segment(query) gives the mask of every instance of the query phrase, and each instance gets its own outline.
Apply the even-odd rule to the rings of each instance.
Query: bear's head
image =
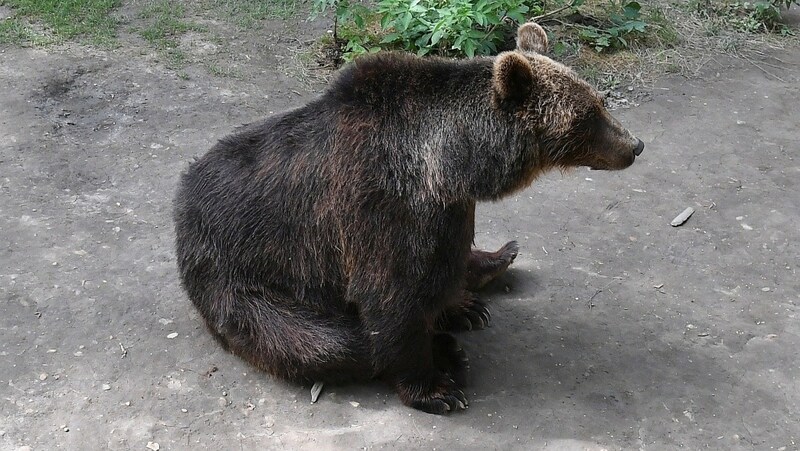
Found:
[[[636,138],[608,113],[601,97],[589,84],[579,78],[571,69],[541,54],[547,50],[547,36],[543,28],[534,23],[526,23],[518,29],[517,48],[513,51],[500,54],[494,61],[492,86],[495,106],[516,116],[535,139],[542,159],[540,163],[546,166],[566,168],[578,166],[587,166],[594,169],[618,170],[628,167],[643,150],[644,143]]]

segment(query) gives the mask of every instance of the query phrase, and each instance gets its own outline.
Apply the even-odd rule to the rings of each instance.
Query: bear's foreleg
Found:
[[[466,369],[466,356],[453,337],[446,334],[434,334],[431,325],[436,314],[426,311],[417,299],[392,298],[362,303],[361,314],[364,329],[371,342],[373,368],[377,376],[393,385],[404,404],[429,413],[441,414],[466,408],[467,401],[456,380],[463,382]]]

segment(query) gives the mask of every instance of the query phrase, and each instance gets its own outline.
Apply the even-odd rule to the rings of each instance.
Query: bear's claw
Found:
[[[462,390],[456,388],[454,382],[450,380],[447,387],[443,387],[435,393],[411,401],[409,405],[414,408],[428,413],[440,415],[455,411],[463,410],[468,407],[468,402]]]
[[[491,318],[491,314],[487,307],[472,293],[465,291],[463,293],[463,299],[460,304],[445,311],[441,316],[437,322],[437,329],[444,331],[465,331],[480,330],[489,327]]]

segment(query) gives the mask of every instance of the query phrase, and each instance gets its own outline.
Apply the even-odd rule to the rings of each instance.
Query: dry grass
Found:
[[[610,54],[599,54],[587,46],[575,46],[577,50],[559,59],[574,67],[585,77],[602,89],[614,88],[618,84],[641,85],[647,86],[664,74],[678,74],[690,78],[701,76],[704,69],[711,64],[719,66],[720,56],[738,58],[753,65],[775,79],[781,79],[775,72],[792,67],[775,55],[788,46],[800,44],[800,30],[795,30],[795,36],[737,31],[726,22],[724,17],[704,17],[691,8],[686,1],[679,4],[656,0],[644,5],[642,11],[643,18],[648,24],[648,34],[640,39],[632,42],[629,49]],[[560,26],[555,20],[555,27],[550,26],[558,39],[575,42],[568,27]],[[598,9],[590,5],[588,10],[598,14]]]

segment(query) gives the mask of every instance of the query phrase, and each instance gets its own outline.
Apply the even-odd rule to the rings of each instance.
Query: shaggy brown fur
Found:
[[[517,51],[466,61],[419,58],[403,54],[380,54],[363,58],[343,69],[324,95],[307,105],[244,128],[221,141],[188,169],[181,181],[175,204],[178,267],[185,289],[212,332],[227,349],[265,371],[282,378],[305,381],[335,381],[381,378],[394,386],[405,404],[435,414],[464,408],[468,403],[461,389],[467,357],[447,330],[483,328],[489,322],[488,310],[472,293],[506,270],[518,253],[514,241],[493,253],[473,251],[475,201],[499,199],[529,185],[543,170],[583,165],[601,169],[621,169],[630,165],[643,146],[607,114],[597,93],[565,67],[537,53],[546,45],[539,25],[520,27]]]

